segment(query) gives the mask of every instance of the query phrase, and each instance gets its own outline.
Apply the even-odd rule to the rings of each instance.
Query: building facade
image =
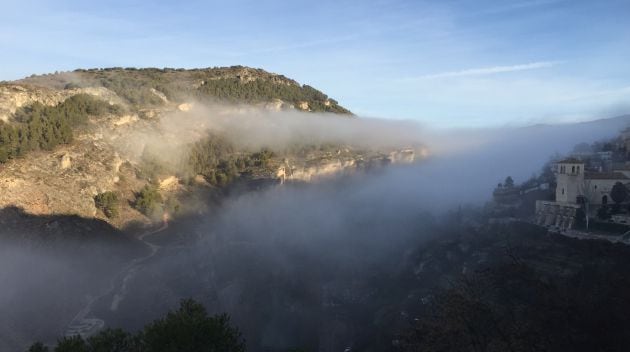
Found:
[[[623,170],[607,172],[589,172],[585,170],[585,164],[577,158],[570,158],[558,162],[556,166],[556,178],[557,182],[556,193],[556,203],[578,204],[585,202],[595,205],[605,205],[611,203],[610,193],[614,185],[619,182],[625,184],[630,183],[630,170]]]
[[[557,184],[556,191],[556,196],[555,198],[557,202],[568,203],[577,203],[578,197],[581,193],[584,181],[584,163],[583,163],[577,159],[567,159],[556,164],[556,180]]]
[[[630,168],[622,168],[607,172],[587,170],[584,162],[576,158],[569,158],[556,163],[555,168],[556,182],[555,201],[537,201],[535,222],[541,225],[563,230],[572,228],[576,222],[578,212],[582,209],[590,217],[600,206],[612,203],[610,193],[613,187],[618,181],[630,188]]]

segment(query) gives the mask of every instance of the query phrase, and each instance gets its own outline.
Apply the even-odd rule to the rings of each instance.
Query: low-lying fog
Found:
[[[431,156],[413,165],[392,166],[367,174],[358,174],[308,185],[277,186],[228,198],[211,214],[190,217],[190,223],[175,223],[162,234],[165,238],[196,237],[196,243],[176,241],[177,245],[164,244],[156,256],[141,267],[131,281],[124,297],[115,311],[111,310],[111,295],[96,303],[91,314],[109,325],[135,329],[175,307],[180,298],[191,297],[202,301],[211,312],[227,311],[242,330],[251,350],[319,346],[321,351],[335,350],[340,345],[357,343],[364,319],[374,319],[354,311],[336,312],[336,304],[353,301],[353,309],[379,311],[378,303],[368,299],[378,287],[379,275],[389,276],[401,265],[407,252],[435,233],[435,222],[447,211],[462,205],[479,205],[490,199],[492,189],[508,175],[521,182],[540,170],[553,154],[569,152],[575,144],[614,136],[630,119],[624,118],[561,126],[434,131],[410,122],[392,122],[381,120],[324,118],[324,122],[292,115],[262,114],[263,125],[241,113],[225,119],[209,119],[207,123],[229,132],[234,141],[242,140],[251,147],[281,145],[294,142],[294,136],[321,141],[322,136],[333,136],[332,141],[384,146],[425,145]],[[98,275],[90,275],[92,256],[81,257],[74,249],[71,255],[61,247],[26,249],[18,242],[0,250],[0,315],[21,321],[2,320],[0,327],[0,350],[20,348],[32,338],[51,342],[64,331],[66,323],[85,305],[88,296],[96,296],[106,289],[113,274],[98,266]],[[187,127],[181,123],[169,126],[171,131]],[[55,320],[57,329],[50,332],[50,320]],[[58,302],[66,297],[72,302]],[[369,301],[369,309],[361,305]]]

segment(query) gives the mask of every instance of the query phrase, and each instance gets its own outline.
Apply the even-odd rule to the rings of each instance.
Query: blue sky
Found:
[[[290,1],[71,1],[67,0],[47,1],[3,1],[0,16],[0,80],[17,79],[31,74],[95,67],[125,66],[148,67],[198,67],[244,65],[263,68],[317,87],[356,113],[368,116],[417,120],[432,126],[497,126],[585,120],[630,113],[630,1],[519,0],[515,1],[387,1],[382,0]]]

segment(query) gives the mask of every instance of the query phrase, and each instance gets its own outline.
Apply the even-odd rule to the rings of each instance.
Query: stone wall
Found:
[[[539,225],[547,227],[551,227],[552,226],[564,230],[570,229],[574,226],[576,219],[576,214],[580,206],[576,204],[571,204],[548,201],[540,201],[536,201],[536,210],[534,222]]]

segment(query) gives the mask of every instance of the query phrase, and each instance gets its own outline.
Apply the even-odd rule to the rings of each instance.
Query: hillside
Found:
[[[170,102],[183,103],[193,98],[203,101],[221,101],[235,103],[275,103],[278,107],[293,108],[308,111],[350,114],[350,111],[341,106],[337,102],[318,90],[308,85],[301,85],[297,82],[284,76],[267,72],[263,70],[239,66],[217,68],[197,69],[190,70],[166,68],[162,69],[152,68],[139,69],[133,68],[113,68],[80,70],[30,77],[15,82],[19,83],[59,90],[92,87],[104,87],[114,92],[126,102],[135,107],[149,107],[162,106]]]
[[[36,215],[65,214],[99,218],[121,228],[135,221],[145,223],[168,214],[199,210],[199,203],[191,200],[209,192],[218,196],[228,188],[291,181],[309,182],[317,178],[394,162],[409,162],[414,160],[414,150],[390,148],[371,149],[338,141],[324,141],[308,136],[296,136],[278,146],[248,143],[261,131],[248,131],[246,136],[228,136],[230,131],[252,123],[249,115],[269,119],[271,124],[284,124],[314,112],[329,113],[332,119],[350,120],[351,113],[322,92],[285,77],[258,69],[237,66],[226,68],[194,69],[150,69],[118,68],[81,70],[28,77],[18,81],[0,83],[0,207],[14,206]],[[196,204],[188,209],[187,203]]]

